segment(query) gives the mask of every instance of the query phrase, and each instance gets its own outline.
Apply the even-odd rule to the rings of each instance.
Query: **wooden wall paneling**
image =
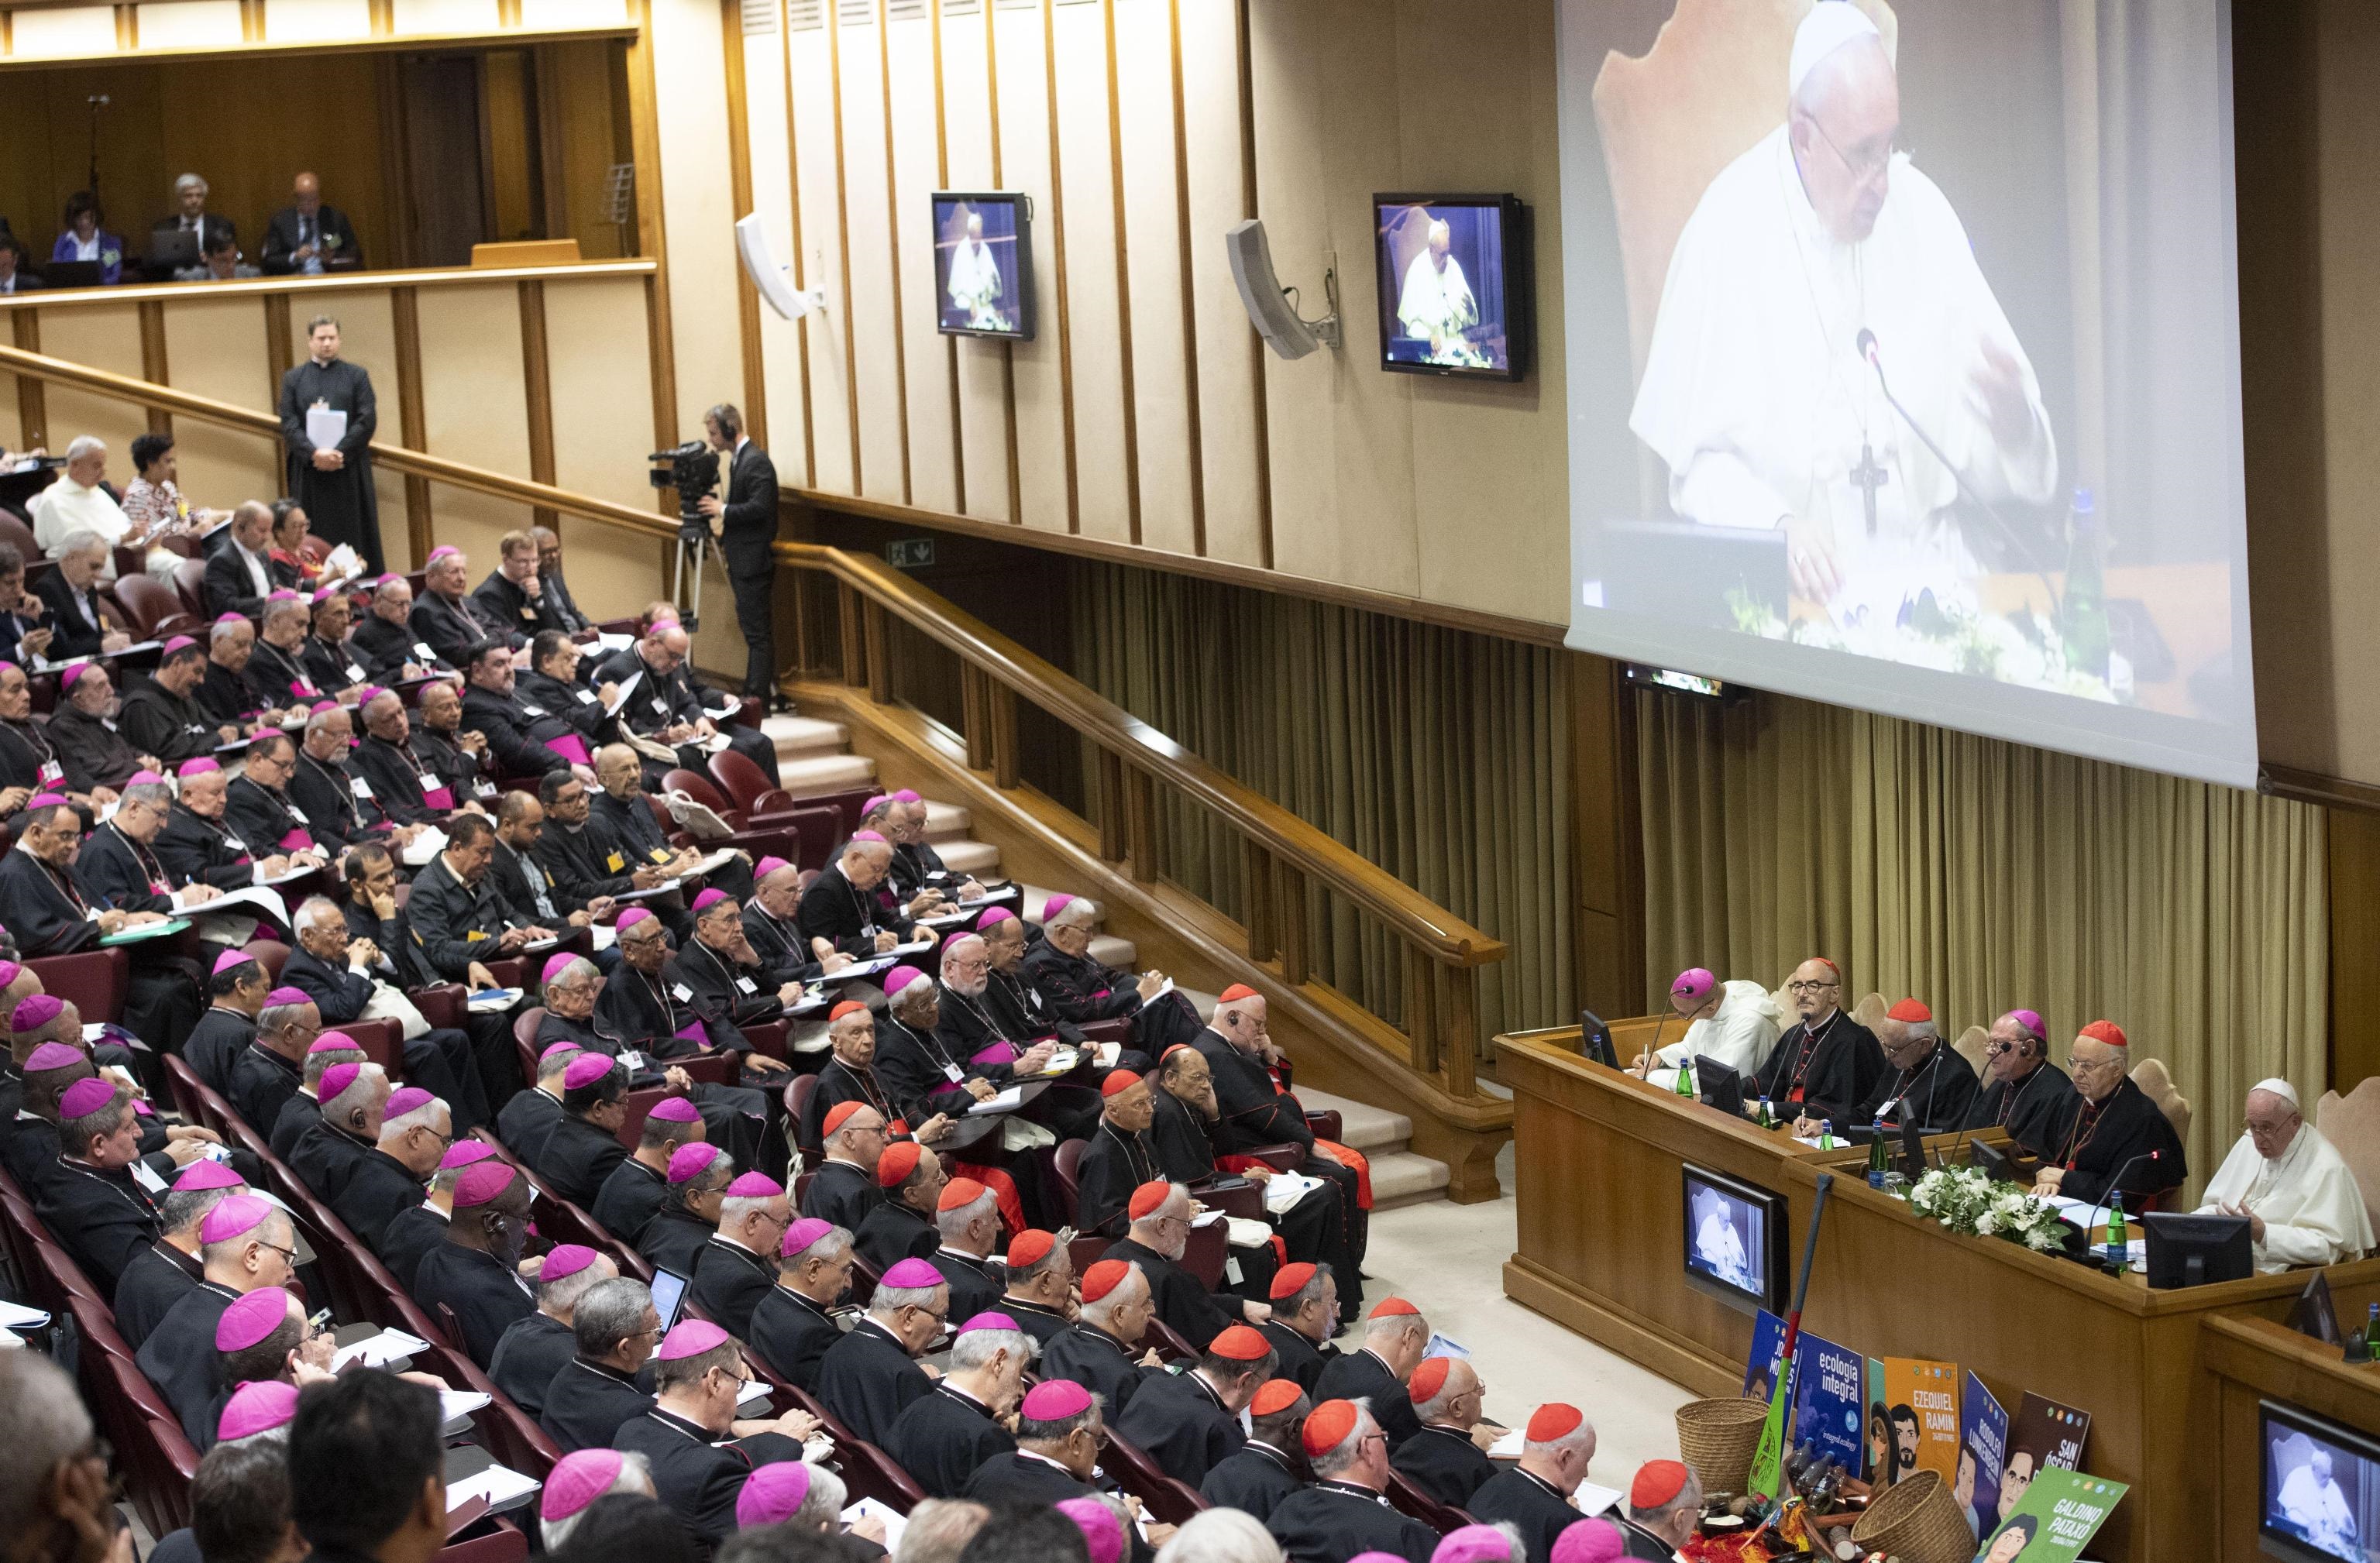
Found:
[[[728,223],[732,224],[752,210],[754,180],[750,151],[750,118],[746,79],[747,49],[741,0],[718,0],[727,143]],[[765,448],[770,442],[769,413],[760,331],[760,307],[757,289],[745,273],[738,255],[734,256],[734,285],[743,385],[739,407],[747,434]]]
[[[880,53],[879,0],[834,0],[838,9],[837,44],[841,62],[837,106],[841,125],[849,297],[847,315],[858,439],[860,494],[898,501],[906,490],[905,418],[900,397],[888,176],[889,155]]]
[[[991,59],[985,7],[991,0],[979,0],[961,13],[945,4],[941,15],[942,125],[947,152],[947,188],[963,190],[1016,187],[1000,164],[1001,148],[992,115]],[[961,336],[954,341],[959,442],[965,477],[965,514],[988,520],[1012,521],[1008,446],[1008,392],[1003,346],[996,342]]]
[[[1127,306],[1131,347],[1131,383],[1138,479],[1140,540],[1151,548],[1194,555],[1199,552],[1200,505],[1192,451],[1196,431],[1191,407],[1191,373],[1183,303],[1171,5],[1165,0],[1111,0],[1118,190],[1125,232],[1122,256],[1129,270]]]
[[[1601,1015],[1635,1014],[1654,1007],[1645,966],[1645,873],[1633,691],[1619,677],[1619,663],[1584,653],[1564,652],[1564,670],[1571,708],[1572,818],[1570,823],[1575,891],[1575,989],[1583,1004]]]
[[[47,384],[27,377],[15,380],[15,399],[18,414],[20,450],[47,445]],[[43,351],[39,311],[33,309],[21,309],[11,311],[11,331],[14,345],[25,351],[39,352]]]
[[[759,217],[775,261],[789,268],[788,284],[799,290],[798,244],[794,224],[790,127],[783,25],[783,0],[771,0],[770,25],[764,31],[742,31],[735,42],[744,56],[742,84],[747,104],[742,122],[749,168],[748,191],[736,216],[750,212]],[[756,303],[753,319],[758,350],[757,365],[747,369],[747,384],[759,383],[770,413],[768,447],[783,482],[809,483],[808,418],[803,381],[801,326]]]
[[[528,443],[528,476],[549,485],[555,481],[553,399],[544,283],[527,279],[516,285],[522,352],[521,389]],[[559,514],[548,507],[538,507],[532,510],[533,523],[551,528],[557,525]]]
[[[142,377],[155,384],[171,384],[170,361],[164,329],[164,303],[161,300],[143,300],[138,305],[142,353]],[[172,414],[161,409],[146,409],[145,418],[149,432],[170,436],[173,430]]]
[[[137,378],[143,374],[141,333],[138,305],[112,304],[45,309],[42,324],[45,353]],[[131,439],[149,430],[145,412],[130,404],[58,385],[48,388],[49,449],[62,454],[74,438],[91,434],[108,442],[110,476],[120,484],[132,479],[128,452]]]
[[[1076,459],[1075,466],[1080,533],[1112,542],[1135,541],[1135,485],[1130,454],[1125,342],[1114,247],[1122,240],[1114,201],[1104,6],[1052,2],[1050,22],[1059,153],[1059,200],[1063,201],[1068,263],[1059,304],[1067,312]]]
[[[522,315],[515,287],[493,282],[487,285],[417,289],[426,447],[430,452],[502,472],[527,472],[532,460],[529,430],[519,390]],[[530,524],[530,511],[524,506],[451,488],[437,493],[437,541],[464,549],[472,563],[474,583],[497,562],[495,544],[504,532]]]
[[[2330,935],[2329,1082],[2343,1094],[2380,1071],[2380,1036],[2364,1020],[2380,1001],[2380,963],[2370,957],[2380,945],[2380,814],[2345,809],[2327,810]]]
[[[656,12],[654,0],[625,0],[639,29],[625,55],[625,79],[634,169],[638,254],[655,260],[656,272],[646,286],[646,309],[650,342],[649,372],[656,449],[672,442],[678,426],[675,365],[675,324],[672,310],[663,165],[664,142],[661,131],[659,47],[655,30],[665,16],[674,20],[676,13]]]
[[[908,436],[907,454],[911,502],[923,508],[961,511],[961,475],[953,393],[953,367],[947,341],[935,329],[936,291],[930,193],[941,186],[942,127],[937,97],[938,26],[932,6],[914,4],[887,9],[885,94],[892,137],[891,212],[899,238],[892,264],[900,306],[898,350]]]
[[[171,382],[177,388],[237,405],[264,407],[263,390],[273,382],[267,344],[253,299],[195,297],[165,307],[163,322],[169,363],[176,369]],[[197,419],[183,418],[175,430],[180,486],[195,506],[227,509],[244,500],[277,497],[285,486],[276,443]],[[393,433],[395,410],[393,370],[376,374],[376,388]],[[401,515],[382,516],[383,527],[401,526]],[[134,475],[128,464],[121,477],[127,481]]]
[[[640,345],[620,337],[621,321],[638,319],[636,279],[591,279],[582,282],[550,281],[545,287],[550,366],[553,387],[552,453],[556,484],[568,490],[640,508],[650,507],[654,493],[645,476],[650,433],[646,411],[636,398],[618,396],[613,390],[617,363]],[[656,546],[651,540],[565,516],[561,523],[569,580],[582,605],[598,619],[627,615],[659,594],[664,583],[656,575]]]
[[[1258,341],[1246,321],[1223,248],[1223,233],[1245,214],[1249,200],[1243,154],[1238,6],[1235,0],[1177,0],[1181,91],[1178,101],[1184,138],[1184,253],[1196,361],[1205,553],[1258,565],[1267,563],[1255,374],[1250,371],[1249,346]]]
[[[856,451],[849,363],[850,291],[846,285],[839,119],[834,107],[837,74],[835,37],[825,0],[795,0],[788,5],[785,42],[790,83],[795,191],[801,238],[804,284],[825,289],[826,308],[803,322],[814,485],[824,491],[856,495]]]
[[[724,32],[718,0],[648,0],[655,19],[648,28],[660,151],[664,164],[705,176],[678,177],[662,183],[658,202],[669,244],[662,255],[671,340],[687,344],[686,371],[676,374],[676,423],[686,438],[699,436],[702,412],[715,403],[747,401],[740,356],[732,349],[743,337],[737,302],[740,269],[732,237],[731,192],[720,173],[731,166],[728,118],[722,97]]]
[[[1014,345],[1009,353],[1010,401],[1014,412],[1015,518],[1027,526],[1064,531],[1069,515],[1062,313],[1058,307],[1056,245],[1059,202],[1050,168],[1052,147],[1043,12],[1038,4],[1000,0],[993,8],[995,73],[1003,182],[1010,188],[1030,192],[1033,200],[1032,265],[1036,292],[1036,337],[1032,343]]]

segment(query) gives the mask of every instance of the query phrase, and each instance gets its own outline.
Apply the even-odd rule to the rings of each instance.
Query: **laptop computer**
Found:
[[[92,287],[106,285],[103,266],[98,261],[67,260],[52,260],[42,271],[43,282],[51,288]]]
[[[201,257],[197,235],[193,230],[174,228],[152,231],[146,262],[148,272],[153,276],[169,275],[173,270],[199,266]]]

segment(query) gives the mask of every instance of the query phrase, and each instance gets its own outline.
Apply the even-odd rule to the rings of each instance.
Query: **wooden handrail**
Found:
[[[18,309],[63,309],[149,302],[174,302],[320,293],[333,296],[354,291],[528,281],[559,283],[601,277],[650,277],[658,272],[655,260],[632,258],[533,266],[444,267],[214,280],[202,283],[125,284],[69,288],[43,288],[0,297],[0,315]]]
[[[1465,969],[1503,960],[1507,947],[1271,800],[1234,779],[1032,651],[875,558],[808,542],[778,541],[773,553],[783,563],[828,575],[842,587],[898,617],[1002,685],[1054,716],[1142,776],[1172,787],[1248,841],[1349,899],[1439,964]],[[676,537],[676,525],[665,516],[375,440],[371,456],[394,471],[665,539]],[[272,414],[17,347],[0,345],[0,369],[276,440],[281,425]]]

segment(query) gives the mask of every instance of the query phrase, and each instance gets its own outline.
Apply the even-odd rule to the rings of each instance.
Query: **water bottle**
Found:
[[[1873,1122],[1867,1169],[1867,1181],[1871,1188],[1882,1190],[1887,1186],[1888,1167],[1884,1127],[1879,1114]]]
[[[2119,1270],[2129,1267],[2129,1241],[2121,1195],[2119,1192],[2111,1195],[2104,1256],[2107,1263]]]
[[[2105,678],[2109,667],[2110,633],[2104,586],[2105,539],[2095,514],[2093,493],[2086,486],[2075,489],[2069,515],[2069,551],[2059,618],[2067,661],[2070,669]]]
[[[1828,1150],[1835,1148],[1830,1120],[1821,1120],[1819,1131],[1819,1148]]]
[[[1759,1099],[1757,1123],[1760,1128],[1772,1131],[1777,1125],[1769,1098],[1764,1097]]]
[[[1692,1074],[1690,1058],[1682,1057],[1673,1084],[1675,1094],[1682,1097],[1692,1098],[1697,1095]]]

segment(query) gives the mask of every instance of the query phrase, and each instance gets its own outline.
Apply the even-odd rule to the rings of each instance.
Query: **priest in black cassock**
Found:
[[[2188,1175],[2183,1146],[2169,1120],[2130,1077],[2128,1037],[2113,1022],[2100,1020],[2084,1026],[2069,1050],[2074,1097],[2036,1179],[2036,1192],[2096,1203],[2120,1193],[2137,1211],[2147,1197],[2181,1184]]]
[[[828,1350],[820,1364],[816,1398],[854,1435],[880,1448],[889,1448],[893,1424],[910,1402],[931,1390],[931,1381],[915,1361],[941,1333],[947,1311],[948,1289],[937,1270],[921,1259],[905,1259],[886,1270],[870,1299],[867,1315]]]
[[[1042,941],[1026,953],[1026,965],[1038,989],[1050,1000],[1062,1018],[1080,1024],[1122,1018],[1130,1020],[1135,1047],[1151,1059],[1160,1058],[1171,1045],[1191,1042],[1200,1032],[1201,1021],[1191,1002],[1155,970],[1136,975],[1105,966],[1088,952],[1099,910],[1085,897],[1051,896],[1045,905]]]
[[[625,1118],[627,1072],[613,1058],[596,1052],[583,1052],[565,1066],[561,1114],[531,1162],[540,1177],[559,1196],[583,1208],[591,1204],[613,1169],[630,1154],[616,1135]]]
[[[1299,1436],[1311,1404],[1300,1385],[1291,1378],[1274,1378],[1260,1386],[1249,1406],[1251,1424],[1248,1438],[1238,1449],[1212,1467],[1199,1485],[1200,1495],[1212,1506],[1241,1509],[1263,1523],[1281,1501],[1305,1486],[1303,1462],[1298,1453]]]
[[[747,1345],[776,1375],[809,1393],[815,1390],[819,1367],[826,1351],[843,1337],[833,1311],[848,1290],[855,1266],[851,1232],[824,1220],[808,1216],[794,1222],[781,1242],[774,1285],[754,1308]]]
[[[1264,1336],[1245,1324],[1224,1328],[1209,1344],[1195,1367],[1180,1375],[1167,1374],[1150,1377],[1115,1420],[1115,1430],[1144,1451],[1168,1474],[1196,1486],[1216,1464],[1238,1449],[1245,1439],[1238,1419],[1277,1364]]]
[[[1775,1116],[1804,1138],[1815,1134],[1822,1121],[1831,1122],[1838,1133],[1848,1131],[1855,1109],[1887,1070],[1882,1051],[1873,1033],[1840,1010],[1841,976],[1833,961],[1815,956],[1796,968],[1787,987],[1800,1019],[1784,1032],[1758,1071],[1748,1097],[1770,1100]],[[1747,1104],[1747,1111],[1756,1111],[1755,1101]]]
[[[1015,1451],[988,1460],[967,1482],[960,1496],[990,1506],[1051,1506],[1069,1498],[1097,1496],[1098,1454],[1107,1442],[1104,1416],[1091,1392],[1076,1382],[1044,1377],[1019,1403]]]
[[[693,1103],[685,1097],[667,1097],[652,1104],[640,1128],[636,1149],[613,1169],[588,1212],[604,1229],[632,1247],[663,1203],[670,1158],[680,1145],[708,1138],[702,1118]]]
[[[324,1070],[318,1085],[319,1113],[317,1121],[298,1137],[288,1157],[291,1169],[321,1201],[334,1202],[340,1197],[369,1153],[375,1148],[392,1088],[383,1067],[374,1061],[333,1064]]]
[[[1135,1192],[1127,1207],[1132,1221],[1127,1236],[1108,1247],[1103,1257],[1126,1259],[1139,1266],[1149,1281],[1158,1317],[1195,1349],[1203,1350],[1221,1330],[1245,1316],[1252,1322],[1269,1312],[1265,1304],[1211,1292],[1178,1263],[1186,1247],[1194,1205],[1184,1185],[1158,1181],[1145,1184]]]
[[[1135,1190],[1153,1181],[1167,1181],[1156,1146],[1148,1132],[1155,1116],[1152,1084],[1126,1070],[1111,1072],[1102,1083],[1102,1114],[1078,1161],[1076,1229],[1087,1235],[1120,1235],[1129,1221],[1127,1209]]]
[[[369,447],[376,430],[376,399],[368,371],[339,357],[341,341],[338,321],[320,315],[309,322],[309,360],[290,370],[283,378],[278,408],[288,461],[288,493],[306,510],[314,533],[334,544],[349,543],[373,574],[384,569]],[[309,426],[309,413],[318,408],[345,414],[345,427],[335,442],[318,448]]]
[[[140,1129],[128,1091],[94,1076],[68,1086],[58,1101],[61,1156],[42,1171],[30,1193],[42,1222],[103,1295],[112,1293],[133,1258],[158,1238],[158,1212],[149,1194],[128,1169],[139,1157]]]
[[[1962,1129],[2001,1128],[2008,1132],[2010,1142],[2029,1156],[2045,1155],[2070,1108],[2072,1083],[2065,1072],[2048,1059],[2047,1032],[2040,1015],[2032,1010],[2014,1010],[1998,1019],[1987,1032],[1986,1073],[1978,1097]]]
[[[938,1193],[935,1220],[941,1245],[926,1256],[952,1286],[952,1315],[963,1320],[999,1308],[1003,1278],[994,1253],[1002,1225],[996,1194],[972,1177],[952,1178]]]
[[[247,1190],[238,1174],[222,1163],[201,1159],[181,1172],[158,1204],[158,1239],[130,1260],[113,1294],[113,1312],[118,1331],[136,1351],[174,1303],[205,1279],[204,1263],[200,1257],[200,1231],[205,1215],[228,1196]]]
[[[1391,1295],[1376,1303],[1366,1320],[1362,1346],[1328,1361],[1312,1391],[1318,1399],[1363,1399],[1368,1403],[1393,1451],[1420,1430],[1405,1384],[1421,1362],[1430,1333],[1427,1320],[1409,1301]]]
[[[887,1123],[883,1111],[861,1100],[846,1099],[825,1111],[820,1127],[824,1159],[819,1162],[802,1201],[802,1215],[826,1220],[854,1233],[883,1196],[875,1178],[875,1166],[886,1145]]]
[[[1925,1134],[1954,1132],[1963,1125],[1974,1107],[1979,1089],[1974,1071],[1965,1059],[1942,1039],[1927,1006],[1913,998],[1896,1002],[1876,1033],[1888,1066],[1869,1093],[1854,1109],[1852,1122],[1853,1127],[1880,1125],[1888,1133],[1897,1133],[1904,1123],[1913,1124]]]
[[[408,1085],[391,1093],[375,1145],[364,1153],[332,1207],[349,1230],[378,1255],[395,1218],[422,1203],[427,1179],[434,1172],[451,1138],[452,1121],[445,1103],[421,1088]]]
[[[201,1223],[200,1251],[204,1278],[172,1305],[148,1334],[136,1356],[136,1364],[179,1412],[186,1406],[203,1408],[220,1387],[213,1380],[215,1328],[225,1309],[241,1296],[261,1289],[285,1287],[294,1276],[289,1257],[294,1247],[294,1227],[289,1217],[261,1197],[243,1193],[225,1198]]]
[[[722,1201],[717,1227],[697,1256],[689,1296],[706,1315],[741,1339],[749,1334],[753,1312],[775,1284],[777,1249],[792,1222],[790,1196],[783,1186],[762,1173],[746,1171],[730,1184]]]
[[[885,1452],[914,1478],[929,1497],[955,1498],[985,1462],[1014,1452],[1017,1444],[1000,1421],[1015,1409],[1023,1392],[1022,1377],[1031,1356],[1030,1341],[1007,1315],[992,1312],[958,1316],[954,1308],[953,1339],[947,1370],[929,1393],[912,1399],[895,1419]]]
[[[457,1181],[453,1215],[445,1242],[426,1254],[416,1270],[413,1299],[435,1319],[442,1305],[453,1311],[465,1351],[484,1369],[492,1359],[496,1344],[513,1323],[535,1311],[534,1295],[516,1270],[529,1226],[530,1189],[510,1164],[492,1159],[468,1169]]]
[[[734,1157],[711,1143],[694,1143],[680,1146],[672,1156],[662,1203],[637,1242],[638,1252],[652,1266],[691,1278],[702,1248],[715,1230],[720,1205],[735,1175]]]
[[[1425,1358],[1407,1383],[1408,1397],[1420,1422],[1420,1430],[1391,1453],[1391,1464],[1401,1474],[1435,1501],[1451,1508],[1466,1508],[1473,1496],[1497,1471],[1474,1434],[1480,1422],[1485,1386],[1468,1363],[1450,1355]]]
[[[1294,1262],[1282,1267],[1272,1278],[1269,1298],[1272,1313],[1260,1327],[1281,1360],[1278,1372],[1310,1393],[1315,1387],[1325,1366],[1341,1353],[1330,1341],[1342,1324],[1336,1274],[1330,1266]]]
[[[63,955],[98,949],[103,938],[130,927],[163,921],[159,913],[95,909],[68,872],[80,847],[81,818],[74,807],[60,801],[53,806],[28,806],[9,821],[14,845],[0,856],[0,919],[28,956]],[[135,946],[122,1019],[127,1028],[144,1037],[169,1039],[185,1036],[199,1017],[198,973],[188,962],[164,953],[154,941]]]
[[[683,1520],[706,1547],[716,1545],[737,1528],[736,1501],[752,1472],[762,1465],[802,1459],[802,1440],[817,1424],[817,1419],[796,1412],[769,1423],[737,1424],[733,1413],[748,1372],[737,1343],[714,1322],[690,1318],[677,1324],[662,1340],[654,1356],[655,1404],[643,1414],[620,1425],[612,1447],[646,1456],[658,1498]]]
[[[1077,1319],[1045,1343],[1038,1371],[1045,1380],[1070,1380],[1101,1395],[1102,1403],[1121,1413],[1147,1376],[1159,1371],[1152,1352],[1143,1353],[1142,1339],[1155,1311],[1147,1275],[1132,1261],[1105,1257],[1086,1268],[1080,1280],[1081,1306]]]
[[[650,1359],[662,1337],[661,1322],[647,1284],[623,1276],[594,1284],[579,1299],[571,1317],[576,1353],[546,1387],[539,1424],[566,1452],[608,1446],[618,1428],[653,1405]]]
[[[1314,1408],[1301,1428],[1301,1441],[1317,1479],[1312,1484],[1279,1502],[1265,1525],[1294,1563],[1342,1563],[1361,1553],[1382,1552],[1416,1563],[1428,1563],[1440,1538],[1436,1532],[1393,1508],[1381,1498],[1390,1478],[1387,1448],[1377,1436],[1378,1425],[1369,1412],[1349,1399],[1327,1399]]]
[[[996,1307],[1010,1315],[1042,1347],[1073,1323],[1075,1273],[1068,1246],[1058,1244],[1052,1232],[1039,1229],[1028,1229],[1012,1237],[1002,1271],[1005,1288]]]
[[[487,1372],[494,1386],[532,1419],[543,1415],[546,1389],[577,1354],[573,1318],[577,1303],[593,1287],[618,1275],[614,1262],[585,1245],[564,1242],[547,1252],[536,1282],[537,1311],[511,1326],[498,1342]]]
[[[1481,1523],[1507,1522],[1518,1528],[1531,1556],[1550,1556],[1557,1538],[1579,1518],[1571,1498],[1585,1478],[1596,1446],[1596,1431],[1575,1407],[1549,1401],[1536,1408],[1526,1424],[1522,1456],[1516,1465],[1500,1470],[1475,1491],[1466,1509]]]
[[[1152,1084],[1154,1118],[1149,1131],[1166,1179],[1200,1187],[1220,1175],[1214,1142],[1220,1131],[1220,1108],[1206,1056],[1196,1048],[1178,1047],[1170,1051]],[[1358,1258],[1347,1243],[1339,1191],[1327,1183],[1308,1190],[1284,1211],[1263,1206],[1264,1218],[1275,1228],[1288,1261],[1322,1262],[1352,1273]],[[1245,1294],[1261,1297],[1268,1293],[1249,1288],[1269,1287],[1275,1266],[1269,1245],[1256,1253],[1252,1268],[1248,1251],[1241,1250]],[[1274,1174],[1269,1166],[1252,1161],[1245,1175],[1261,1189],[1269,1186]]]

